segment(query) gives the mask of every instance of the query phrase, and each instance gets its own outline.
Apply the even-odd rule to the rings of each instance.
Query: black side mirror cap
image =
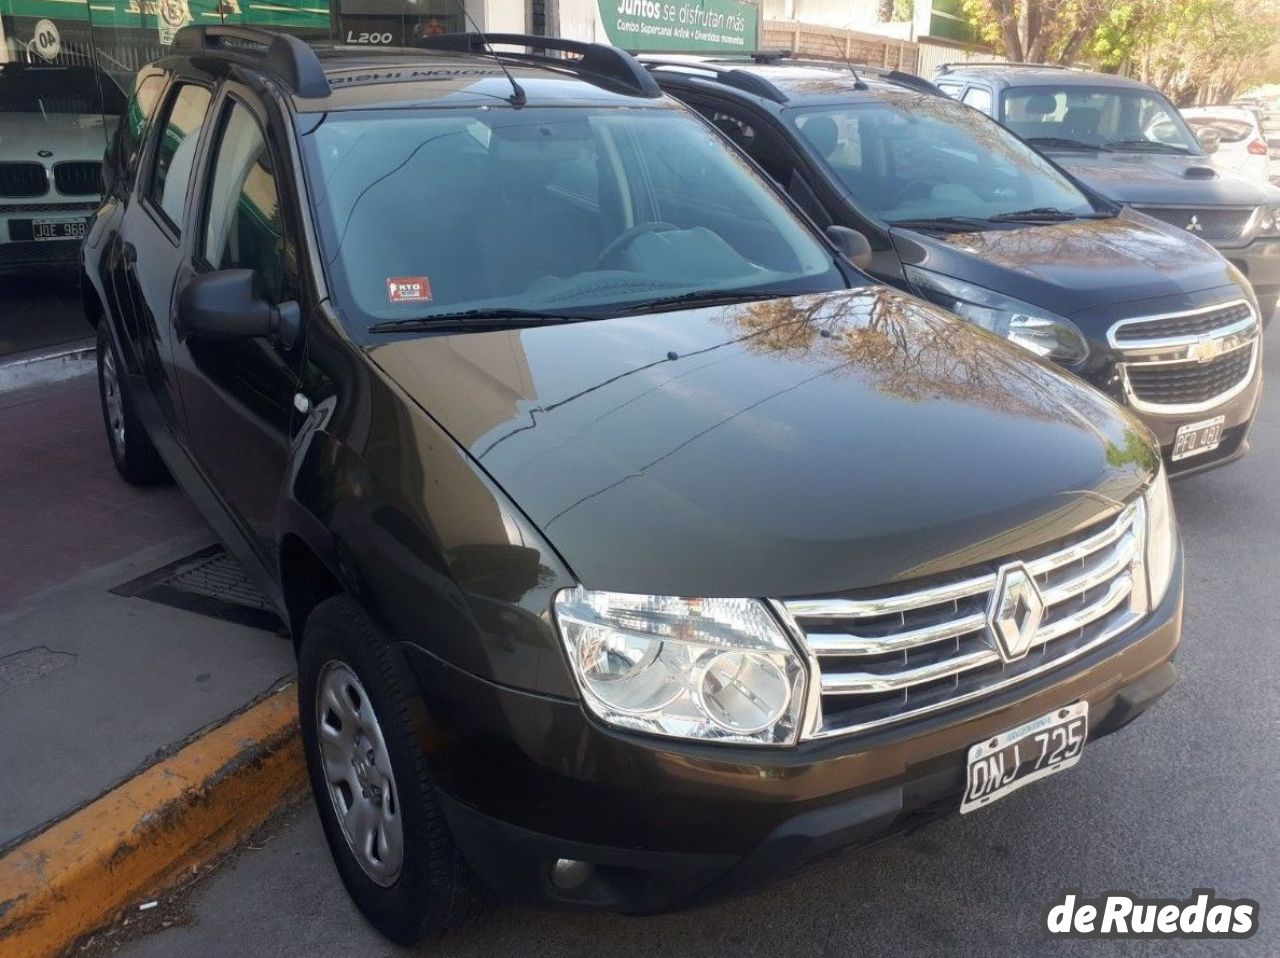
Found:
[[[300,326],[300,309],[297,303],[290,301],[277,306],[268,302],[257,272],[247,269],[227,269],[193,277],[180,293],[177,312],[179,331],[185,335],[216,341],[228,341],[258,337],[275,337],[287,348],[295,342]]]
[[[846,260],[856,267],[864,270],[870,267],[872,259],[872,250],[869,242],[864,234],[851,228],[837,225],[827,227],[826,233]]]

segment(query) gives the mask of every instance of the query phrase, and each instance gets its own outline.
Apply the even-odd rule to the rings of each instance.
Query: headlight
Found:
[[[1263,206],[1259,217],[1258,230],[1259,235],[1272,236],[1280,236],[1280,205]]]
[[[1145,559],[1150,607],[1156,608],[1166,595],[1173,572],[1177,541],[1176,527],[1168,480],[1162,463],[1154,480],[1145,493],[1146,521],[1146,538]]]
[[[590,591],[579,587],[558,592],[554,604],[555,617],[584,700],[593,713],[609,725],[679,738],[763,744],[790,744],[797,739],[804,698],[805,667],[765,604],[753,599],[700,599]]]
[[[964,318],[1025,348],[1039,356],[1067,365],[1078,364],[1088,357],[1088,345],[1080,330],[1068,320],[1050,312],[985,288],[950,277],[908,265],[904,268],[908,280],[932,301]]]

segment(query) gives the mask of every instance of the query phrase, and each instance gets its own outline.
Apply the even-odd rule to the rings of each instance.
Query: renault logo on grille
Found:
[[[1022,659],[1031,648],[1045,614],[1045,601],[1033,577],[1023,563],[1011,563],[1000,568],[987,612],[986,632],[988,641],[1006,663]]]
[[[1198,219],[1198,215],[1192,215],[1184,230],[1195,232],[1202,232],[1203,228]]]

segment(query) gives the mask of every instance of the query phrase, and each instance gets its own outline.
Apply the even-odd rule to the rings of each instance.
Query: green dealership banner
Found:
[[[741,0],[598,0],[599,15],[605,34],[613,45],[627,50],[652,52],[750,51],[758,49],[759,27],[759,5]]]

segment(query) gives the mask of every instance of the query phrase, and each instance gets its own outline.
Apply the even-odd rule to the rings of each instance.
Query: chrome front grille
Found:
[[[1232,399],[1248,387],[1256,372],[1260,326],[1254,307],[1243,299],[1224,304],[1171,314],[1130,318],[1116,323],[1107,334],[1110,344],[1121,354],[1120,372],[1129,403],[1139,410],[1169,414],[1192,414],[1205,412]]]
[[[1239,349],[1206,363],[1182,363],[1166,365],[1134,365],[1127,370],[1128,385],[1133,395],[1145,403],[1155,406],[1167,406],[1216,404],[1217,398],[1248,378],[1253,362],[1252,351],[1245,349]]]
[[[1252,312],[1248,303],[1242,300],[1236,302],[1191,313],[1175,314],[1157,318],[1128,320],[1116,328],[1116,340],[1120,345],[1147,340],[1210,334],[1252,319]]]
[[[1115,637],[1144,613],[1146,591],[1143,564],[1144,511],[1139,500],[1109,519],[1048,550],[1010,560],[1023,562],[1038,586],[1046,608],[1027,655],[1014,661],[1005,661],[987,624],[999,573],[993,568],[959,580],[909,591],[857,597],[826,597],[785,600],[777,604],[793,624],[819,680],[805,733],[810,738],[840,735],[898,722],[978,698],[1062,665]]]
[[[1256,207],[1227,207],[1205,208],[1179,207],[1140,207],[1134,207],[1141,212],[1154,217],[1186,231],[1212,244],[1228,245],[1239,244],[1245,240],[1257,213]]]

